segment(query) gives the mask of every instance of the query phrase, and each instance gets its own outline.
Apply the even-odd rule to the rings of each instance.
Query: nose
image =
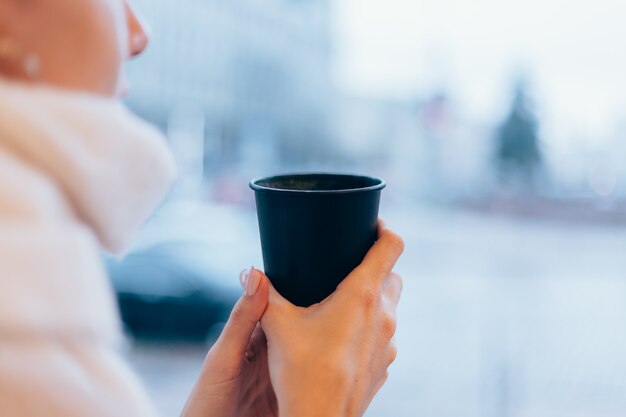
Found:
[[[146,48],[149,42],[149,36],[145,27],[141,20],[134,11],[132,7],[126,1],[125,4],[127,16],[129,40],[129,53],[131,57],[135,57],[141,54]]]

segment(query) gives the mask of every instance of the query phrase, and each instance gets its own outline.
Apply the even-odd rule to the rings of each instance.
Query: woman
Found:
[[[175,171],[161,134],[126,111],[117,100],[126,89],[121,70],[124,60],[142,53],[148,42],[147,34],[125,0],[0,0],[0,416],[152,416],[156,414],[142,388],[116,351],[121,332],[111,291],[98,257],[100,248],[120,255],[127,247],[136,231],[166,191]],[[326,301],[306,309],[295,307],[278,294],[261,271],[251,268],[241,274],[244,292],[221,335],[209,353],[183,413],[187,416],[326,416],[361,416],[386,378],[386,370],[397,354],[392,339],[395,328],[395,311],[401,290],[401,279],[391,271],[403,248],[402,240],[381,224],[379,239],[365,259]]]

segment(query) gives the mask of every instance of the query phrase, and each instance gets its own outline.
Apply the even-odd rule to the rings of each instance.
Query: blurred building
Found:
[[[187,0],[175,2],[163,0],[137,0],[137,9],[143,14],[151,29],[152,43],[144,55],[129,65],[128,71],[132,84],[132,91],[127,103],[138,113],[168,131],[171,119],[175,118],[175,131],[169,134],[171,140],[204,141],[205,155],[204,173],[210,175],[233,166],[244,166],[251,174],[274,168],[280,161],[305,162],[307,158],[324,158],[319,153],[323,143],[330,140],[329,115],[332,111],[335,94],[330,75],[331,51],[330,8],[328,0],[257,0],[251,1]],[[199,146],[179,146],[184,149],[199,149]],[[192,162],[182,164],[197,167],[197,163]],[[186,119],[191,127],[185,132]]]

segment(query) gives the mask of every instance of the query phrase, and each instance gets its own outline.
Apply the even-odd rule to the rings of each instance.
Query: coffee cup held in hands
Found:
[[[321,301],[331,294],[342,280],[360,263],[377,238],[377,223],[381,190],[386,186],[382,179],[365,176],[336,174],[313,174],[281,175],[254,180],[249,184],[255,193],[265,272],[278,292],[297,306],[308,306]]]

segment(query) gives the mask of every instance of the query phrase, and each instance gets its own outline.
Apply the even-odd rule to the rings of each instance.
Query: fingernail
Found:
[[[252,267],[242,270],[239,276],[239,279],[241,287],[245,290],[246,286],[246,283],[248,279],[248,277],[250,273],[253,268]]]
[[[245,287],[245,291],[246,295],[251,296],[255,295],[259,287],[261,279],[261,275],[253,268],[251,268],[247,278]]]

